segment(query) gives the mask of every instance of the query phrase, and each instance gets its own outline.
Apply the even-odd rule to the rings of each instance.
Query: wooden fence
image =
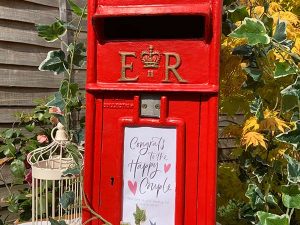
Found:
[[[67,0],[0,0],[0,129],[9,128],[16,121],[15,112],[30,112],[35,106],[33,100],[47,97],[57,90],[64,75],[53,75],[53,73],[39,71],[38,66],[46,57],[48,51],[61,48],[60,43],[48,43],[38,36],[35,28],[35,24],[48,24],[54,22],[56,17],[64,20],[71,19],[70,12],[67,7]],[[85,71],[81,70],[75,77],[75,81],[79,83],[82,88],[84,87],[85,77]],[[6,166],[0,169],[8,185],[11,181],[11,176],[8,167]],[[9,195],[2,181],[0,181],[0,199]],[[2,218],[8,215],[5,203],[1,202],[0,214]],[[86,39],[86,27],[81,35],[81,39]],[[69,42],[72,34],[68,34],[65,38],[65,42]],[[76,0],[80,5],[84,5],[87,0]],[[13,191],[17,191],[21,188],[16,186]],[[17,216],[10,214],[10,217]]]

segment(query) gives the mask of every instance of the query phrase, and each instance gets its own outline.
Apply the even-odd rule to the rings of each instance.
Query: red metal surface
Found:
[[[88,35],[88,65],[87,90],[86,139],[84,185],[84,190],[89,203],[93,209],[113,224],[119,224],[122,216],[122,195],[123,179],[122,181],[124,126],[176,127],[177,132],[176,205],[176,213],[175,217],[176,225],[215,225],[216,193],[216,172],[218,93],[221,8],[221,0],[112,0],[89,0]],[[101,19],[106,17],[125,16],[158,15],[203,15],[205,19],[205,32],[204,37],[195,39],[133,40],[112,41],[102,40],[101,31]],[[140,118],[140,96],[146,93],[152,93],[161,97],[161,113],[160,118]],[[147,76],[147,71],[141,62],[141,52],[148,50],[151,44],[162,56],[159,68],[153,69],[154,77]],[[181,82],[170,70],[168,82],[164,82],[166,78],[166,53],[179,53],[181,60],[181,64],[176,70],[185,82]],[[130,80],[122,81],[120,73],[122,66],[120,58],[120,52],[135,52],[137,57],[126,57],[125,65],[133,64],[133,70],[126,69],[126,77]],[[85,221],[93,216],[85,209],[83,219]],[[91,224],[104,224],[98,220],[94,220]],[[173,65],[177,62],[172,58],[169,63]],[[111,178],[115,179],[112,186]]]

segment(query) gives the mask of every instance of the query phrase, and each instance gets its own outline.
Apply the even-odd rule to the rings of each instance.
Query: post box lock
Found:
[[[160,116],[160,106],[161,104],[159,95],[152,95],[148,94],[150,95],[142,95],[140,99],[141,99],[140,104],[140,113],[141,117],[155,118],[159,118]]]

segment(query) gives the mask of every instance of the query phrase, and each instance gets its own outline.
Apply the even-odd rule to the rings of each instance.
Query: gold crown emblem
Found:
[[[147,51],[143,51],[141,54],[142,61],[144,65],[144,68],[158,68],[159,66],[160,58],[161,60],[160,52],[156,51],[154,51],[154,48],[151,44],[149,47],[149,52]]]

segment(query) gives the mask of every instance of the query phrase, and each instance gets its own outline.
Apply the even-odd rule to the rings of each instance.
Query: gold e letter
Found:
[[[119,52],[119,53],[121,57],[121,76],[119,80],[119,81],[126,82],[137,81],[138,79],[138,77],[132,78],[127,78],[126,75],[126,71],[127,69],[131,71],[133,71],[133,63],[131,62],[130,64],[126,64],[126,57],[130,57],[129,56],[137,58],[136,57],[136,53],[134,52]]]
[[[171,82],[169,78],[169,73],[172,72],[180,83],[186,83],[187,81],[182,78],[179,74],[177,70],[180,67],[181,63],[181,59],[179,54],[177,53],[164,53],[164,54],[166,57],[165,63],[166,61],[165,68],[165,80],[164,78],[163,82]],[[170,58],[173,57],[176,59],[176,63],[173,65],[169,65],[170,63]]]

